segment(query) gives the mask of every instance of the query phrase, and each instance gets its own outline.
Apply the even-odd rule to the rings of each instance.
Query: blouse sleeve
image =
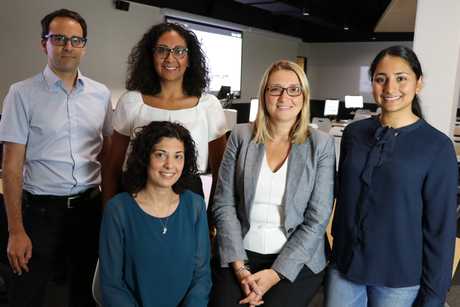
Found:
[[[195,267],[191,284],[182,302],[181,307],[188,307],[207,306],[209,295],[211,288],[210,253],[210,245],[206,211],[205,210],[206,206],[201,197],[197,202],[197,213],[198,217],[195,226],[196,227],[197,243],[195,255]]]
[[[207,93],[203,98],[203,102],[201,102],[206,104],[206,117],[208,125],[208,143],[224,135],[228,130],[228,126],[226,120],[224,111],[220,103],[216,97]]]
[[[423,258],[422,277],[417,306],[426,307],[443,306],[451,281],[456,232],[456,218],[458,170],[456,155],[450,140],[447,139],[445,143],[436,155],[424,182],[422,194],[423,200]]]
[[[103,307],[110,307],[124,306],[128,307],[137,307],[139,306],[130,290],[128,288],[123,279],[123,270],[124,240],[123,227],[119,212],[116,208],[116,204],[110,201],[105,210],[101,226],[99,250],[100,258],[100,276],[102,297]]]
[[[126,136],[131,136],[133,128],[134,115],[136,110],[136,106],[138,105],[139,101],[139,97],[137,97],[138,92],[128,92],[123,94],[118,101],[116,108],[113,115],[113,129],[119,133]]]

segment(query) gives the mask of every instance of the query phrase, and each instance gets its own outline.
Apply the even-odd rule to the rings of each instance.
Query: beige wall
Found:
[[[63,7],[78,11],[86,20],[89,26],[87,53],[81,64],[81,69],[84,74],[107,85],[112,90],[114,103],[124,90],[127,57],[132,47],[149,27],[156,23],[163,21],[162,10],[158,8],[134,3],[129,4],[131,9],[127,12],[114,9],[113,0],[8,0],[2,2],[2,8],[0,12],[0,66],[3,71],[0,75],[0,105],[11,84],[40,72],[46,63],[46,59],[40,48],[40,21],[43,16],[52,11]],[[301,41],[296,38],[251,28],[243,27],[242,96],[248,98],[256,95],[261,75],[266,68],[272,61],[282,58],[294,60],[297,54]]]

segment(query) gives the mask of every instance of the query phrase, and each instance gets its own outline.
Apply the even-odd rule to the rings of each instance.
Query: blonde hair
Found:
[[[294,72],[298,77],[303,95],[303,102],[301,110],[296,121],[292,127],[290,133],[290,139],[292,144],[300,144],[305,142],[309,135],[309,130],[308,130],[310,114],[310,90],[308,80],[303,70],[296,63],[286,60],[280,60],[273,63],[265,72],[262,78],[259,89],[259,103],[253,131],[254,139],[256,143],[265,143],[273,138],[269,115],[266,105],[265,100],[266,87],[271,73],[280,70],[286,70]]]

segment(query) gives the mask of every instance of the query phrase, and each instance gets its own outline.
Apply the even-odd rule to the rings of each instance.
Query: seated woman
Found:
[[[271,306],[307,306],[322,282],[327,261],[325,250],[325,231],[332,210],[335,163],[334,138],[320,131],[309,129],[309,87],[304,72],[294,62],[280,61],[272,64],[263,76],[259,93],[259,107],[255,123],[240,125],[232,132],[220,169],[213,210],[217,231],[219,264],[215,269],[215,278],[209,306],[239,306],[243,304]]]
[[[196,157],[194,143],[188,131],[180,124],[168,122],[152,122],[137,133],[132,143],[132,151],[128,158],[126,171],[123,177],[124,185],[127,192],[118,194],[109,201],[104,213],[100,237],[100,272],[103,306],[146,306],[183,306],[206,307],[211,286],[210,262],[210,247],[205,204],[203,198],[186,189],[197,172]]]

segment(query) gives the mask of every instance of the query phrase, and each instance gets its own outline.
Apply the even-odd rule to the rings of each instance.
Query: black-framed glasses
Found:
[[[267,86],[266,90],[270,96],[282,96],[285,90],[287,94],[292,97],[296,97],[301,95],[302,91],[301,87],[297,86],[282,87],[277,85],[272,85],[274,86]]]
[[[156,55],[161,58],[165,58],[170,54],[171,54],[176,58],[180,59],[185,57],[186,56],[188,52],[188,48],[184,47],[178,47],[170,48],[166,46],[160,45],[158,46],[153,48],[155,55]]]
[[[48,39],[50,41],[52,45],[57,46],[66,46],[68,41],[70,41],[73,48],[84,48],[87,42],[87,38],[76,36],[68,37],[64,35],[58,34],[48,34],[43,37],[44,39]]]

